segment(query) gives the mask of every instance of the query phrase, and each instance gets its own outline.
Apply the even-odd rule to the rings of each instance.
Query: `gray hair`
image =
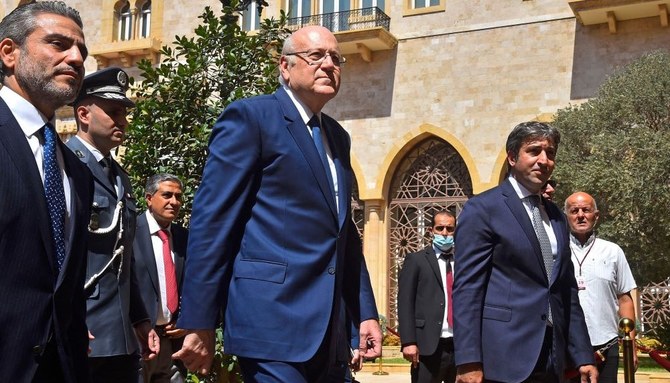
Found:
[[[154,195],[158,190],[159,186],[162,182],[171,181],[179,184],[179,188],[183,190],[183,184],[181,180],[176,176],[172,174],[166,173],[159,173],[154,175],[153,175],[148,178],[145,187],[145,193],[150,195]]]
[[[519,123],[508,136],[506,144],[506,152],[508,155],[511,151],[514,155],[514,159],[518,159],[519,150],[524,143],[532,139],[546,139],[552,142],[557,150],[560,142],[560,133],[556,128],[546,123],[534,121]]]
[[[42,1],[28,3],[20,6],[15,9],[0,21],[0,41],[9,38],[16,44],[21,47],[25,42],[26,38],[37,28],[36,17],[41,14],[53,14],[62,16],[70,19],[83,29],[83,24],[78,11],[68,6],[63,1]],[[4,65],[0,61],[0,82],[4,81],[5,71]]]
[[[288,55],[286,54],[295,52],[295,49],[294,34],[290,34],[290,35],[286,37],[283,44],[281,54],[287,61],[291,66],[295,65],[296,61],[296,58],[292,55]]]

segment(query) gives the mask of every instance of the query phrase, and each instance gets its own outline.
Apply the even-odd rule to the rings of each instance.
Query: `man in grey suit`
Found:
[[[89,223],[88,267],[86,275],[87,305],[87,324],[93,336],[89,361],[92,382],[138,383],[140,364],[138,350],[138,337],[144,358],[153,358],[159,349],[159,340],[151,325],[141,297],[134,270],[132,251],[135,227],[136,203],[128,176],[111,155],[111,151],[122,142],[127,124],[125,108],[135,106],[126,96],[128,78],[125,72],[118,68],[108,68],[86,76],[82,89],[74,105],[78,129],[77,135],[66,144],[92,172],[95,188]]]
[[[186,369],[180,361],[172,361],[171,354],[181,348],[185,331],[175,326],[178,313],[179,293],[183,276],[183,269],[188,237],[188,230],[173,222],[178,216],[182,204],[183,184],[179,178],[171,174],[161,173],[150,177],[147,181],[145,189],[145,198],[148,210],[138,217],[133,252],[141,294],[153,326],[160,338],[160,352],[157,358],[143,363],[143,375],[145,383],[184,383],[186,376]]]
[[[86,262],[86,227],[93,188],[90,173],[62,143],[54,130],[55,110],[74,100],[81,86],[84,73],[83,63],[87,55],[81,20],[77,11],[60,2],[36,2],[17,7],[0,22],[0,51],[2,88],[0,92],[0,245],[0,265],[2,272],[0,279],[0,378],[5,382],[62,383],[88,382],[86,352],[88,343],[85,319],[84,275]]]
[[[456,370],[454,357],[453,326],[449,316],[453,278],[453,236],[456,225],[456,217],[449,211],[439,211],[433,218],[431,224],[432,244],[418,252],[407,255],[399,275],[398,308],[399,330],[404,358],[412,363],[411,375],[412,383],[455,382]]]

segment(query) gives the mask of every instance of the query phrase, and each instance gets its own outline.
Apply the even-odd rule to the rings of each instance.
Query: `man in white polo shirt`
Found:
[[[618,320],[624,317],[635,320],[636,316],[631,291],[637,287],[623,251],[617,244],[597,237],[594,230],[599,214],[595,200],[588,193],[576,192],[566,199],[565,210],[571,230],[571,252],[580,303],[583,309],[590,338],[595,351],[599,352],[604,357],[604,361],[598,365],[600,383],[616,383],[618,366]],[[637,356],[634,352],[634,365],[637,369]],[[635,337],[634,331],[630,336]]]

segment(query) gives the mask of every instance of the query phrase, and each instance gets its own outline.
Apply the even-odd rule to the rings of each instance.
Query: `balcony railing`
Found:
[[[334,32],[339,32],[360,30],[378,27],[381,27],[389,31],[390,25],[390,17],[377,7],[366,8],[308,16],[292,18],[289,18],[287,22],[288,29],[295,30],[310,25],[318,25],[323,26]]]

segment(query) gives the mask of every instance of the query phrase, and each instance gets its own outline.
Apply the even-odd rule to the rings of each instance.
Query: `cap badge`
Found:
[[[117,80],[120,86],[124,87],[126,86],[128,82],[128,78],[126,73],[124,71],[120,70],[119,70],[117,74]]]

